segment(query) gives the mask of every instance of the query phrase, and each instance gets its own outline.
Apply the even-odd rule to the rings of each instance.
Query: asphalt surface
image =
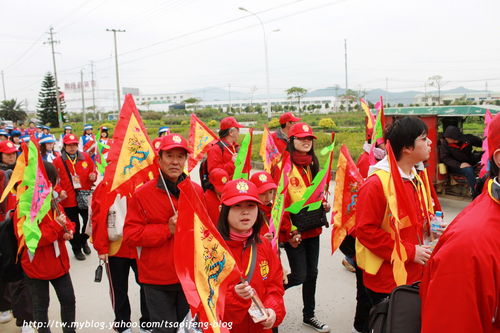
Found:
[[[329,325],[332,332],[340,332],[347,333],[351,332],[355,306],[355,275],[344,268],[341,263],[343,256],[338,250],[332,257],[330,244],[331,228],[324,230],[321,236],[319,271],[316,296],[316,317]],[[82,327],[78,332],[114,332],[109,327],[114,318],[109,295],[107,280],[104,275],[101,283],[94,283],[94,272],[98,264],[97,252],[93,251],[85,261],[78,261],[70,253],[71,267],[70,272],[76,295],[76,320]],[[285,301],[287,312],[286,318],[280,327],[280,332],[315,332],[314,330],[302,325],[302,307],[301,286],[288,289],[285,295]],[[469,201],[440,198],[444,211],[446,222],[450,222],[464,207],[468,205]],[[129,294],[132,310],[132,321],[138,322],[140,316],[139,309],[139,289],[131,273],[129,277]],[[51,288],[51,301],[49,311],[49,319],[60,320],[59,309],[59,303],[53,289]],[[13,320],[6,324],[0,324],[0,333],[16,333],[20,331]],[[283,250],[282,259],[284,267],[288,270],[288,263]],[[61,328],[53,328],[51,332],[62,332]],[[137,328],[132,328],[133,332],[138,332]]]

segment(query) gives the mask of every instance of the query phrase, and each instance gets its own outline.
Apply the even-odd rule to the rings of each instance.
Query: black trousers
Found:
[[[391,295],[387,293],[378,293],[369,289],[365,287],[369,301],[371,306],[377,305],[379,303],[387,297]]]
[[[320,243],[319,236],[316,237],[305,239],[304,238],[297,248],[293,248],[290,244],[286,243],[284,247],[287,255],[291,270],[291,272],[288,276],[288,283],[284,286],[285,289],[302,284],[303,312],[303,318],[306,319],[314,317],[315,313],[315,298],[316,284],[318,272],[318,268]]]
[[[356,309],[353,326],[356,330],[360,332],[367,333],[368,331],[369,315],[372,304],[368,296],[367,291],[363,283],[363,271],[355,264],[356,273]]]
[[[16,319],[16,326],[21,327],[24,321],[33,321],[33,310],[31,293],[24,279],[12,282],[7,282],[0,279],[0,312],[11,310],[13,315]]]
[[[158,285],[144,284],[143,286],[150,315],[151,322],[169,324],[167,323],[181,322],[187,314],[189,310],[189,306],[186,299],[180,284],[170,285]],[[163,325],[163,327],[155,327],[152,332],[155,333],[174,333],[178,330],[175,328],[170,328]]]
[[[138,276],[137,264],[135,259],[115,257],[109,257],[109,264],[111,273],[111,277],[115,299],[115,306],[114,310],[115,316],[115,329],[119,332],[126,330],[131,320],[131,309],[128,294],[128,280],[130,269],[132,269],[134,273],[136,281],[139,285]],[[150,321],[144,290],[141,284],[140,289],[140,302],[141,316],[140,321],[141,327],[146,327],[146,323]]]
[[[73,239],[70,241],[74,254],[82,252],[83,245],[86,244],[89,237],[85,232],[87,224],[88,218],[88,209],[81,209],[77,207],[68,207],[64,208],[65,213],[70,220],[75,223],[76,227],[75,228],[75,233]],[[79,215],[82,217],[83,223],[80,223]]]
[[[70,275],[68,273],[56,279],[50,280],[43,280],[26,278],[27,283],[30,287],[33,303],[33,316],[38,325],[41,323],[45,323],[42,328],[38,326],[38,332],[41,333],[51,333],[50,327],[47,327],[48,319],[48,311],[50,299],[49,292],[49,281],[54,288],[60,304],[61,321],[63,326],[63,333],[71,333],[75,332],[74,324],[75,320],[75,295]]]

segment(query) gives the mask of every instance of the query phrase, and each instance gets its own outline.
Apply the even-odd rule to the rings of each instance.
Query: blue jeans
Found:
[[[476,183],[476,175],[473,167],[467,167],[463,168],[449,168],[452,173],[460,174],[465,176],[470,187],[471,191],[474,191]]]

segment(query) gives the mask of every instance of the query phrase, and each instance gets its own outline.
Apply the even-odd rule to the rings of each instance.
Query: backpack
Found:
[[[369,333],[420,333],[421,327],[421,302],[419,294],[419,281],[411,285],[403,285],[395,288],[388,297],[381,302],[373,306],[370,311],[369,320]]]
[[[210,183],[208,169],[207,156],[205,155],[202,160],[201,164],[200,165],[199,172],[200,180],[203,191],[207,191],[209,189],[214,189],[213,185]],[[224,150],[224,145],[220,140],[213,145],[217,145],[220,147],[222,154]]]
[[[23,273],[20,261],[21,253],[17,258],[18,243],[14,231],[14,223],[12,218],[13,210],[8,212],[4,221],[0,222],[0,275],[4,281],[10,282],[19,280],[23,278]]]

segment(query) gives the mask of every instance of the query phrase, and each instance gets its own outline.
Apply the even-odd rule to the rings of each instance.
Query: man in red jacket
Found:
[[[186,140],[178,134],[169,134],[163,137],[159,149],[159,165],[161,172],[157,177],[140,187],[128,202],[127,214],[124,229],[124,242],[130,246],[137,248],[139,279],[143,286],[151,321],[163,327],[154,329],[154,332],[176,332],[176,329],[165,325],[182,321],[188,311],[188,305],[174,267],[174,236],[176,228],[178,212],[178,200],[180,192],[177,185],[187,177],[183,172],[190,151]],[[201,197],[203,197],[203,191],[199,185],[193,184]]]
[[[95,165],[90,156],[86,153],[78,151],[78,137],[72,133],[63,137],[63,149],[60,156],[54,159],[53,163],[60,177],[61,197],[64,198],[61,203],[68,218],[76,224],[74,239],[70,240],[76,260],[85,260],[85,256],[82,251],[89,256],[91,250],[87,242],[89,237],[85,233],[88,217],[88,208],[79,207],[77,200],[77,191],[81,190],[86,191],[91,190],[97,177]],[[79,217],[82,218],[83,223],[81,225]]]
[[[286,112],[281,115],[279,119],[280,124],[280,128],[276,131],[272,133],[272,137],[281,155],[284,152],[289,141],[288,132],[292,125],[301,120],[301,118],[296,117],[290,112]]]
[[[388,226],[391,216],[388,209],[388,201],[385,194],[389,184],[388,180],[390,176],[388,159],[385,157],[373,167],[378,170],[367,178],[360,190],[357,204],[356,221],[356,258],[358,266],[363,270],[363,282],[372,305],[379,303],[397,286],[393,273],[391,258],[395,240]],[[385,140],[390,140],[399,169],[402,177],[405,190],[411,197],[412,202],[418,203],[422,195],[416,188],[421,188],[415,165],[429,158],[431,141],[427,138],[427,127],[423,121],[415,117],[404,117],[395,122],[385,135]],[[414,225],[410,223],[400,223],[400,238],[407,256],[405,267],[407,274],[406,283],[412,283],[421,279],[424,266],[430,256],[430,250],[428,246],[422,245],[423,237],[423,213],[419,208],[425,206],[416,204],[418,220]]]
[[[421,284],[422,312],[422,332],[452,332],[456,333],[477,332],[487,333],[500,332],[500,172],[500,114],[497,114],[489,126],[488,147],[490,167],[490,180],[484,185],[488,188],[456,217],[441,237],[431,258],[425,268],[424,277]]]
[[[209,175],[214,168],[220,168],[226,170],[231,180],[234,173],[235,167],[234,163],[236,159],[239,147],[237,142],[239,137],[239,129],[245,126],[238,123],[234,117],[227,117],[222,119],[220,123],[219,136],[220,140],[209,149],[207,153],[207,167]]]

